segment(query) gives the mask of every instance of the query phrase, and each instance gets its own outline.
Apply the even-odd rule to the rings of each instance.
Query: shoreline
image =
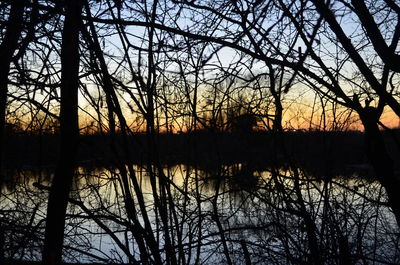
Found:
[[[364,170],[368,164],[364,149],[364,134],[360,132],[288,132],[283,134],[283,140],[287,148],[283,151],[278,142],[278,137],[270,132],[255,132],[243,134],[223,133],[170,134],[163,134],[157,135],[157,146],[156,157],[152,157],[146,148],[146,135],[140,134],[128,137],[129,145],[127,150],[120,135],[115,138],[115,148],[111,148],[112,141],[110,136],[92,135],[80,135],[79,150],[77,161],[77,166],[92,167],[104,167],[116,165],[121,162],[142,165],[158,161],[162,165],[171,165],[184,164],[205,169],[211,169],[220,165],[228,165],[244,163],[255,169],[261,169],[273,166],[283,166],[290,163],[315,173],[325,175],[335,174],[351,170]],[[58,135],[37,136],[33,135],[9,135],[7,138],[5,164],[6,170],[52,169],[57,164],[58,156]],[[391,135],[385,133],[385,141],[391,155],[398,162],[400,158],[400,151],[396,146]],[[400,131],[395,131],[396,135],[400,137]],[[128,156],[124,155],[125,149],[129,152]]]

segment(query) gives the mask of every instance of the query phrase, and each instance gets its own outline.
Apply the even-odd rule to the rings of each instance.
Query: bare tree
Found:
[[[43,254],[43,264],[60,264],[62,255],[66,211],[70,189],[75,171],[75,162],[78,144],[79,127],[78,126],[78,106],[79,66],[80,59],[79,50],[79,35],[81,24],[82,0],[75,0],[65,3],[65,15],[64,26],[62,34],[61,59],[61,71],[60,136],[60,149],[59,160],[54,178],[52,182],[48,203],[45,239]]]
[[[4,137],[5,129],[7,101],[7,97],[9,82],[8,76],[15,51],[17,50],[18,41],[20,37],[23,27],[24,4],[23,1],[13,1],[9,13],[4,38],[0,45],[0,57],[3,61],[0,65],[0,187],[2,187],[4,175],[4,158],[5,150],[4,152],[5,141]],[[2,220],[0,220],[0,263],[4,263],[4,234]]]
[[[9,74],[10,68],[14,58],[14,54],[18,49],[18,41],[20,38],[23,29],[24,15],[24,7],[25,9],[24,1],[13,1],[11,5],[10,11],[6,27],[6,31],[3,39],[0,46],[0,55],[3,61],[0,66],[0,89],[1,93],[0,98],[0,142],[0,155],[1,153],[0,162],[1,173],[0,180],[1,184],[3,176],[3,162],[4,152],[4,134],[7,97],[9,82]]]
[[[399,220],[398,194],[392,189],[399,186],[399,181],[393,172],[393,165],[385,147],[379,128],[379,119],[385,106],[389,106],[399,117],[400,105],[396,97],[395,75],[389,71],[393,66],[384,61],[377,61],[365,41],[364,35],[360,36],[354,31],[351,40],[344,27],[335,16],[351,21],[357,26],[366,28],[367,37],[371,38],[373,51],[377,51],[379,58],[389,51],[394,52],[398,39],[397,27],[387,27],[385,33],[372,33],[380,29],[364,3],[348,3],[344,1],[334,1],[328,4],[320,1],[249,1],[229,3],[188,2],[183,0],[180,4],[193,11],[200,10],[204,17],[209,16],[216,17],[231,26],[222,28],[217,34],[208,35],[204,27],[199,30],[186,31],[157,24],[158,28],[200,40],[204,40],[235,49],[265,63],[269,69],[269,73],[273,75],[272,66],[277,65],[293,71],[293,76],[290,81],[297,77],[329,99],[357,112],[365,128],[367,152],[370,160],[387,192],[395,214]],[[379,18],[387,25],[398,15],[396,5],[391,1],[382,1],[379,6],[383,8],[388,16]],[[205,19],[200,19],[198,15],[193,21],[197,25],[208,25]],[[346,76],[347,67],[352,66],[358,70],[352,73],[354,77]],[[383,45],[381,36],[391,36],[390,45]],[[346,89],[348,85],[354,85],[361,93]],[[329,60],[336,58],[336,66],[332,67]],[[276,19],[268,22],[265,20],[267,15]],[[355,12],[360,20],[355,20],[351,12]],[[331,42],[335,45],[336,52],[332,52]],[[329,36],[330,32],[335,33],[335,39]],[[288,40],[278,39],[279,36],[285,36]],[[361,97],[365,100],[366,104],[361,104]],[[354,75],[360,78],[355,83]],[[372,107],[371,101],[375,102],[376,107]],[[281,102],[276,94],[277,102]],[[343,15],[338,15],[344,10]],[[375,17],[380,13],[375,12]]]
[[[365,130],[366,148],[366,152],[381,182],[386,189],[391,206],[399,224],[400,222],[400,210],[398,193],[395,191],[400,184],[400,179],[394,174],[393,163],[385,146],[384,140],[379,128],[379,120],[385,106],[390,106],[395,113],[399,116],[399,103],[395,95],[396,87],[390,83],[393,79],[395,75],[390,72],[391,66],[383,56],[383,51],[377,45],[377,39],[383,40],[378,36],[382,36],[376,32],[372,34],[372,29],[377,30],[378,26],[367,10],[364,1],[352,1],[353,7],[348,3],[334,3],[328,4],[318,1],[312,1],[321,18],[328,24],[329,30],[335,34],[337,43],[346,53],[351,62],[357,67],[361,76],[361,81],[369,88],[361,87],[365,92],[361,94],[355,93],[351,95],[343,89],[338,90],[332,87],[330,91],[343,98],[346,102],[350,103],[349,107],[355,110],[359,115]],[[358,16],[360,20],[355,22],[358,25],[367,29],[366,33],[373,43],[373,47],[384,62],[374,62],[380,65],[379,78],[373,70],[377,67],[369,62],[374,60],[372,56],[368,54],[368,49],[364,48],[359,48],[363,43],[358,36],[351,41],[349,37],[345,32],[343,27],[335,17],[334,9],[339,8],[339,6],[344,9],[354,10]],[[332,84],[339,89],[340,84],[338,79],[334,80],[335,72],[328,70],[329,68],[319,59],[312,52],[311,54],[330,78]],[[391,32],[392,28],[388,28],[386,34],[392,34],[391,46],[392,51],[398,41],[397,30]],[[298,29],[303,31],[302,35],[303,39],[306,43],[307,39],[305,30],[300,29],[300,22],[292,18],[292,21],[296,24]],[[388,15],[387,19],[391,19],[393,15],[390,7],[386,6],[385,11]],[[364,106],[360,103],[360,96],[363,94],[367,96]],[[371,101],[375,101],[376,107],[370,105]],[[351,15],[347,15],[350,17],[345,16],[344,19],[351,19]],[[336,75],[342,75],[341,71],[337,71]],[[341,61],[340,64],[345,65],[345,61]]]

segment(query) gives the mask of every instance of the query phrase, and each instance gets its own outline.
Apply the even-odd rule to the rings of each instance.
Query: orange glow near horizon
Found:
[[[331,114],[325,116],[325,121],[320,110],[313,113],[306,109],[302,108],[295,108],[293,107],[286,109],[282,122],[284,130],[324,131],[322,130],[333,131],[337,130],[342,131],[363,131],[364,129],[362,124],[357,114],[353,112],[348,115],[337,116],[335,122]],[[400,128],[400,118],[390,110],[385,110],[381,117],[380,121],[385,127],[393,129],[396,128]],[[162,125],[155,129],[160,133],[171,133],[175,134],[188,132],[187,127],[182,120],[180,124],[169,124],[168,130]],[[136,123],[134,116],[127,117],[127,121],[132,131],[139,133],[144,133],[146,129],[146,125],[144,121],[140,125]],[[80,119],[80,123],[81,133],[88,134],[97,133],[98,131],[92,126],[91,128],[90,124],[95,124],[85,119]],[[256,130],[268,130],[262,124],[262,122],[259,122]],[[197,130],[203,130],[200,125]],[[345,116],[346,120],[339,120]]]
[[[290,104],[285,103],[282,124],[284,130],[324,131],[333,131],[337,130],[346,131],[352,130],[359,131],[363,131],[364,129],[356,112],[350,110],[343,107],[335,106],[333,111],[331,103],[327,103],[323,112],[320,106],[316,107],[311,104],[312,101],[308,98],[298,98]],[[79,111],[80,134],[95,134],[100,131],[99,126],[101,126],[103,132],[108,132],[107,112],[103,107],[101,115],[99,115],[89,108]],[[155,122],[156,130],[161,133],[184,133],[190,130],[193,117],[189,117],[189,113],[183,117],[168,117],[168,131],[166,125],[165,117],[159,112],[158,122]],[[30,125],[33,123],[40,123],[44,116],[36,115],[36,121],[30,120],[31,116],[24,116],[18,120],[8,119],[9,124],[15,124],[15,128],[23,131],[26,130],[34,132],[38,128],[44,128],[46,132],[53,133],[57,131],[57,124],[56,120],[48,117],[43,127]],[[126,121],[132,132],[143,133],[146,131],[146,123],[142,115],[123,108]],[[400,118],[387,106],[379,121],[387,128],[400,128]],[[258,126],[253,129],[262,131],[272,127],[271,120],[264,119],[258,122]],[[274,109],[270,109],[268,115],[274,115]],[[198,123],[197,130],[204,129],[202,125]],[[102,117],[100,122],[95,120],[98,116]]]

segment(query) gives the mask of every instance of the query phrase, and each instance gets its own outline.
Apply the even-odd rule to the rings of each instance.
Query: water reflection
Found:
[[[212,264],[217,262],[239,264],[246,262],[268,264],[313,264],[400,263],[399,232],[393,215],[386,204],[386,195],[379,182],[358,177],[337,177],[329,180],[306,175],[299,168],[257,170],[248,164],[236,164],[205,170],[183,165],[164,167],[127,166],[123,168],[78,168],[69,203],[64,255],[65,260],[71,262],[105,262],[125,263],[133,260],[154,263],[157,250],[161,260],[166,263],[175,260],[177,264]],[[2,219],[6,228],[6,256],[15,259],[39,260],[43,240],[48,186],[52,177],[52,172],[18,171],[2,189],[1,206]],[[128,198],[134,202],[129,204]]]

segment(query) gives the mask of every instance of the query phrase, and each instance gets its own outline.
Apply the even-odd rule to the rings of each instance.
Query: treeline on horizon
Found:
[[[230,120],[226,121],[220,126],[210,126],[200,127],[193,130],[193,128],[183,128],[177,129],[170,127],[169,129],[162,127],[157,129],[157,134],[185,134],[190,135],[194,134],[217,133],[230,133],[234,134],[249,133],[259,133],[264,132],[275,133],[277,132],[265,126],[261,122],[257,121],[257,116],[253,117],[252,115],[241,115],[242,121],[238,122]],[[60,127],[58,123],[44,124],[40,128],[13,123],[6,123],[4,128],[5,136],[26,135],[60,135]],[[315,127],[310,126],[306,127],[294,127],[284,128],[278,133],[290,133],[294,132],[311,133],[326,133],[355,132],[364,133],[364,130],[356,120],[354,123],[336,127],[327,127],[323,128],[319,126]],[[79,129],[79,135],[109,135],[112,133],[107,129],[100,130],[91,123],[87,124],[82,124]],[[132,135],[141,135],[146,134],[146,129],[133,126],[129,130]],[[383,124],[379,129],[383,132],[389,132],[393,133],[397,132],[400,128],[395,126],[387,127]],[[119,128],[115,128],[115,134],[121,134],[122,130]]]
[[[220,132],[213,132],[205,130],[189,133],[159,133],[156,138],[158,157],[163,165],[187,164],[205,169],[215,168],[219,165],[247,164],[255,170],[267,169],[273,166],[284,166],[290,162],[295,162],[297,166],[318,176],[326,175],[333,176],[346,173],[366,173],[364,172],[348,171],[352,167],[363,166],[369,162],[365,154],[365,136],[363,132],[357,131],[287,131],[278,136],[272,131]],[[53,169],[56,165],[59,159],[53,155],[59,152],[58,142],[60,135],[49,133],[37,134],[17,133],[8,135],[6,144],[7,156],[5,160],[5,167],[9,170],[24,170]],[[109,144],[112,140],[109,134],[84,134],[79,137],[80,145],[77,157],[78,165],[86,167],[101,167],[113,166],[116,162]],[[150,153],[147,147],[147,137],[145,133],[141,132],[129,136],[129,146],[134,152],[132,156],[123,158],[124,162],[140,165],[146,164]],[[393,130],[382,133],[389,153],[396,159],[400,158],[397,139],[400,135],[400,130]],[[117,133],[114,140],[121,143],[123,136]],[[279,141],[282,136],[286,149],[281,148]]]

